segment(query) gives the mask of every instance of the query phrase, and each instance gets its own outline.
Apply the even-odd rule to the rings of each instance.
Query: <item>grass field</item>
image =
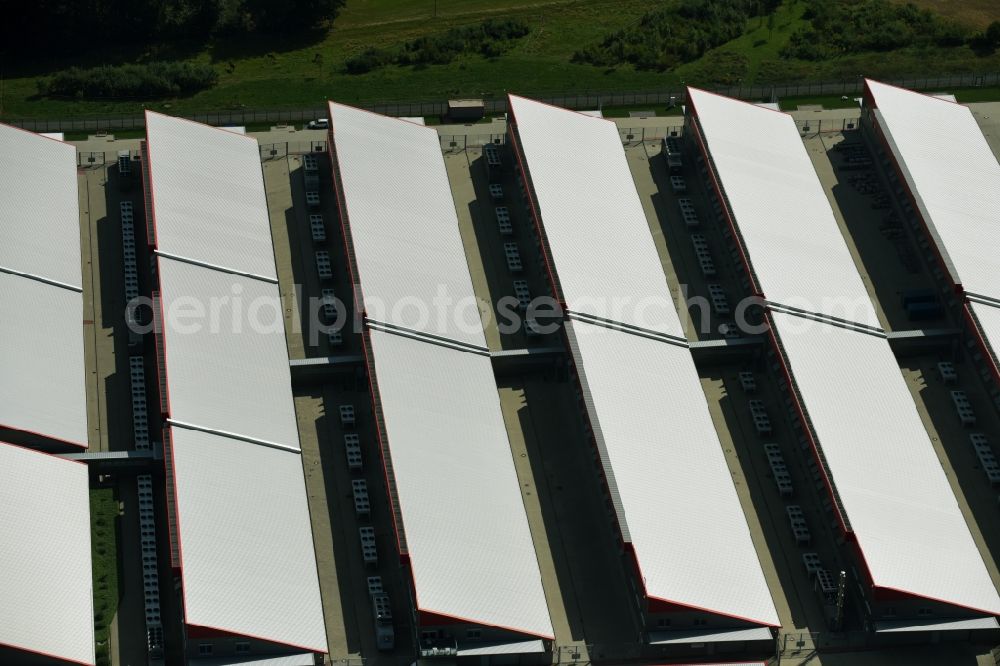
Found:
[[[438,0],[438,16],[433,18],[433,2],[416,3],[393,0],[351,0],[324,40],[314,44],[270,42],[262,44],[260,38],[217,45],[189,54],[190,59],[215,64],[220,76],[217,87],[184,99],[157,102],[148,106],[180,113],[202,110],[319,106],[331,97],[349,103],[395,100],[439,99],[455,94],[502,95],[505,90],[533,91],[650,89],[663,85],[664,76],[653,72],[619,71],[609,74],[595,67],[571,64],[568,60],[579,44],[599,39],[606,31],[638,19],[649,5],[638,0]],[[499,13],[527,20],[533,31],[500,59],[490,61],[477,56],[462,57],[449,65],[420,69],[391,67],[356,77],[343,72],[343,61],[373,44],[391,46],[422,35],[443,31],[453,26],[474,23]],[[5,117],[46,117],[133,112],[147,106],[140,101],[69,101],[38,99],[35,74],[6,79],[2,112]]]
[[[926,8],[976,29],[983,29],[993,21],[1000,20],[1000,4],[995,0],[906,0],[922,8]]]
[[[956,98],[961,103],[969,103],[995,101],[1000,101],[1000,88],[996,87],[985,87],[980,88],[955,91]]]
[[[38,77],[67,65],[33,59],[7,68],[0,94],[0,118],[48,118],[133,113],[147,107],[178,114],[221,110],[320,107],[328,98],[355,104],[397,101],[440,100],[456,96],[497,97],[510,90],[527,94],[663,90],[689,83],[708,85],[715,83],[738,84],[848,79],[859,75],[884,76],[1000,70],[1000,54],[978,58],[964,47],[947,51],[869,54],[816,63],[782,60],[778,54],[793,32],[803,24],[804,2],[789,0],[776,11],[773,30],[764,19],[752,19],[744,35],[671,72],[638,71],[628,66],[609,69],[570,63],[570,57],[579,47],[600,40],[607,32],[636,22],[650,6],[646,0],[350,0],[328,33],[312,43],[298,39],[251,38],[203,46],[179,44],[147,47],[138,52],[97,49],[73,61],[81,66],[148,59],[186,59],[213,64],[220,76],[216,87],[179,100],[56,100],[37,97]],[[391,66],[362,75],[347,75],[342,68],[346,59],[372,45],[390,48],[411,39],[499,15],[521,18],[531,26],[531,33],[501,57],[489,61],[477,55],[462,56],[450,64],[418,68]],[[996,0],[966,0],[944,3],[974,9]]]
[[[807,23],[802,19],[805,9],[804,3],[788,2],[779,7],[774,13],[774,29],[769,29],[765,18],[752,19],[744,35],[710,52],[700,61],[685,65],[678,69],[678,74],[691,83],[714,82],[730,84],[757,81],[771,64],[779,60],[780,51],[787,43],[792,33]],[[720,71],[719,64],[731,63],[730,71]]]
[[[92,534],[92,554],[94,597],[95,638],[97,646],[97,664],[110,666],[111,662],[109,644],[110,626],[118,605],[119,596],[118,592],[117,529],[118,505],[113,489],[98,489],[90,491]]]

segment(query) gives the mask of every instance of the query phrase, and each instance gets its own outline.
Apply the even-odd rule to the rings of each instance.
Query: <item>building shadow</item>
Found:
[[[946,474],[957,482],[956,495],[966,504],[971,515],[967,519],[983,541],[976,540],[981,551],[985,544],[986,551],[981,553],[997,585],[1000,581],[996,565],[1000,551],[1000,527],[996,522],[997,500],[996,489],[991,485],[970,440],[972,433],[985,435],[994,452],[998,450],[1000,439],[1000,414],[990,399],[989,387],[977,372],[977,364],[969,357],[956,358],[950,354],[945,353],[940,356],[927,356],[901,359],[900,364],[906,373],[920,372],[919,377],[910,377],[907,382],[917,393],[921,416],[929,421],[928,433],[933,444],[938,445],[946,460]],[[963,426],[954,410],[950,395],[951,390],[965,390],[976,417],[976,424]],[[945,384],[936,373],[935,365],[938,360],[953,361],[958,374],[958,381],[954,384]]]
[[[484,268],[494,319],[498,319],[497,303],[501,298],[514,296],[514,280],[526,281],[531,297],[551,296],[549,279],[544,268],[544,260],[534,232],[534,224],[521,197],[516,170],[512,163],[514,158],[509,146],[499,146],[504,166],[491,181],[502,186],[503,199],[494,199],[490,193],[491,175],[482,151],[463,153],[469,157],[469,173],[472,180],[475,198],[468,206],[474,232]],[[501,349],[522,349],[528,347],[561,344],[559,332],[528,336],[522,328],[514,332],[499,333]],[[504,245],[508,242],[517,243],[523,269],[515,273],[508,269]],[[496,214],[496,207],[505,207],[510,217],[512,230],[510,234],[501,234]],[[506,320],[499,320],[497,324],[504,324]],[[522,319],[526,314],[518,311]]]
[[[517,415],[540,505],[546,540],[550,549],[572,639],[599,646],[608,651],[626,650],[635,645],[638,633],[622,549],[615,531],[612,508],[602,489],[597,458],[585,435],[582,418],[576,411],[572,387],[565,372],[553,369],[542,374],[540,379],[510,378],[502,386],[524,391]],[[601,655],[591,654],[591,660],[598,660]]]
[[[308,396],[321,399],[322,411],[315,421],[315,432],[318,444],[318,456],[323,475],[330,525],[339,599],[346,639],[346,652],[352,654],[361,652],[360,624],[350,585],[354,576],[349,564],[350,554],[347,549],[354,546],[357,539],[347,532],[342,516],[351,500],[349,483],[338,482],[343,462],[342,448],[333,441],[333,424],[329,414],[337,408],[331,406],[326,391],[321,387],[314,387]]]
[[[761,452],[760,437],[739,418],[739,413],[748,409],[746,402],[730,392],[719,369],[713,369],[699,375],[717,382],[723,386],[719,404],[737,461],[743,473],[752,506],[743,508],[752,510],[757,518],[768,553],[776,571],[779,590],[787,602],[794,627],[811,626],[799,595],[798,584],[791,574],[792,568],[802,566],[796,559],[798,552],[790,552],[779,536],[778,530],[786,529],[784,514],[785,502],[768,486],[774,481]],[[777,405],[767,404],[774,431],[766,441],[779,443],[792,474],[797,497],[786,502],[804,504],[800,496],[804,494],[805,480],[790,455],[792,443],[787,440],[783,419],[778,418]],[[753,368],[760,383],[764,369],[759,361]],[[810,528],[819,531],[814,511],[810,511]],[[805,594],[813,594],[810,588]]]
[[[822,145],[832,170],[834,181],[831,191],[834,206],[840,213],[841,223],[857,251],[862,266],[869,279],[866,286],[873,291],[891,330],[954,326],[955,322],[945,302],[941,316],[915,321],[911,320],[902,304],[902,296],[907,291],[928,289],[939,293],[930,276],[931,265],[926,255],[931,252],[929,244],[921,248],[919,235],[912,229],[896,195],[892,192],[884,172],[877,163],[877,158],[858,131],[846,131],[822,139]],[[873,163],[867,166],[850,162],[864,157]]]

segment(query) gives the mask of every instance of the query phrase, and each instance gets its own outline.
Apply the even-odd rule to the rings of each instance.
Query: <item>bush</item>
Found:
[[[608,34],[599,44],[587,46],[574,53],[571,61],[606,67],[627,64],[643,70],[666,70],[679,64],[697,60],[707,51],[741,35],[749,17],[749,4],[741,0],[682,0],[677,8],[659,9],[645,13],[636,25]]]
[[[43,95],[53,97],[68,97],[85,99],[104,98],[148,98],[171,97],[193,93],[209,88],[217,82],[217,72],[210,65],[181,62],[152,62],[147,64],[133,64],[82,69],[73,66],[39,83],[39,92]]]
[[[392,55],[382,50],[370,47],[360,54],[349,58],[345,63],[345,68],[348,74],[363,74],[379,68],[389,63],[392,59]]]
[[[805,15],[812,25],[795,32],[782,52],[783,57],[815,61],[825,60],[833,57],[868,52],[887,52],[909,47],[951,47],[961,45],[969,39],[968,31],[960,25],[926,10],[922,10],[911,4],[900,5],[884,0],[863,0],[859,2],[819,0],[812,0]]]
[[[516,19],[489,19],[480,24],[453,28],[439,34],[425,36],[406,42],[396,51],[369,48],[345,61],[345,71],[349,74],[363,74],[391,64],[419,66],[447,64],[464,54],[477,53],[486,58],[496,58],[506,52],[516,40],[526,36],[531,30],[524,21]]]
[[[497,41],[518,39],[527,35],[530,30],[529,26],[522,20],[514,19],[490,19],[481,24],[481,30],[484,36],[490,40]]]
[[[993,21],[987,28],[984,33],[984,38],[986,42],[991,48],[996,49],[1000,48],[1000,21]]]

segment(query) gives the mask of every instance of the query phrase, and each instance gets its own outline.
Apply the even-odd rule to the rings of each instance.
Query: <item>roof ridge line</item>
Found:
[[[42,276],[1,266],[0,267],[0,272],[20,277],[75,292],[82,293],[83,289],[80,287]]]
[[[214,428],[206,427],[181,421],[169,417],[165,420],[168,425],[179,428],[211,434],[227,438],[246,442],[293,453],[301,454],[301,450],[288,445],[230,432]]]
[[[473,344],[438,335],[432,334],[374,319],[366,316],[365,323],[368,328],[381,331],[390,334],[425,342],[439,346],[445,347],[489,357],[491,352],[488,347]]]
[[[965,292],[966,299],[971,302],[984,305],[995,308],[1000,308],[1000,298],[996,298],[970,292]]]
[[[881,327],[877,328],[854,321],[784,305],[773,301],[765,300],[765,304],[769,310],[823,323],[885,339],[887,338],[887,334]]]
[[[277,285],[279,283],[276,277],[274,278],[214,264],[167,252],[155,248],[153,252],[156,256],[167,258],[176,261],[235,275]]]
[[[637,336],[655,340],[676,346],[685,348],[689,348],[689,341],[685,338],[664,333],[614,320],[601,317],[595,315],[566,310],[566,318]]]

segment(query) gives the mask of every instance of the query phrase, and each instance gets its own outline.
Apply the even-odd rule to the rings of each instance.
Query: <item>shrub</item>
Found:
[[[493,41],[510,40],[518,39],[527,35],[530,30],[529,26],[522,20],[514,19],[490,19],[481,24],[481,30],[484,36]]]
[[[345,63],[345,67],[348,74],[363,74],[374,70],[390,62],[392,58],[391,54],[379,49],[370,47],[360,54],[349,58]]]
[[[84,69],[72,67],[42,81],[39,85],[41,94],[52,97],[95,98],[147,98],[170,97],[194,93],[212,86],[217,82],[217,72],[210,65],[181,62],[152,62],[145,64],[133,64]]]
[[[958,24],[910,4],[897,4],[884,0],[863,0],[859,2],[812,0],[806,15],[812,25],[795,32],[781,53],[784,57],[815,61],[825,60],[832,57],[868,52],[887,52],[909,47],[949,47],[961,45],[968,40],[968,31]]]
[[[489,19],[480,24],[453,28],[441,33],[420,37],[404,43],[399,49],[392,51],[371,48],[345,61],[345,71],[349,74],[363,74],[391,64],[421,66],[447,64],[464,54],[478,53],[487,58],[497,58],[511,47],[514,41],[527,35],[531,30],[525,22],[517,19]]]
[[[586,46],[573,54],[572,61],[600,66],[631,64],[638,69],[651,70],[663,70],[698,59],[707,51],[741,35],[749,17],[749,4],[741,0],[682,0],[678,7],[650,11],[643,15],[637,24],[608,34],[599,44]]]
[[[992,21],[986,29],[984,33],[984,37],[988,45],[994,49],[1000,48],[1000,21]]]

